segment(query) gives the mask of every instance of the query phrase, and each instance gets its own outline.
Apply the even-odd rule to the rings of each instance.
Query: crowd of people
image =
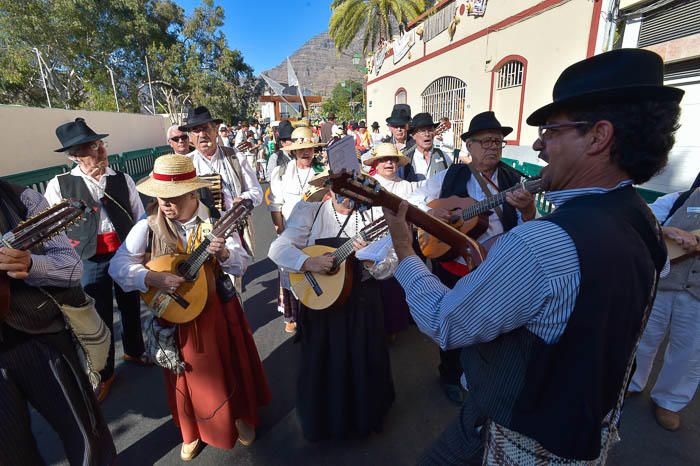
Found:
[[[219,220],[266,203],[276,235],[267,254],[279,268],[278,308],[300,354],[295,405],[303,437],[311,442],[363,438],[379,432],[395,398],[389,347],[397,334],[414,324],[435,342],[444,396],[460,407],[458,416],[416,462],[427,465],[472,464],[603,464],[616,437],[625,398],[644,390],[658,346],[670,325],[670,341],[659,378],[651,392],[658,424],[672,432],[680,427],[680,411],[693,399],[700,377],[699,258],[700,176],[687,191],[665,195],[649,208],[631,186],[645,182],[665,167],[678,125],[682,91],[663,85],[663,63],[657,54],[639,49],[610,51],[565,68],[554,87],[553,101],[532,113],[526,121],[540,131],[532,147],[546,163],[537,188],[526,188],[523,174],[500,160],[512,127],[504,126],[492,111],[477,113],[461,136],[462,149],[456,157],[450,122],[397,103],[385,120],[391,134],[380,135],[378,122],[338,124],[331,113],[321,125],[294,125],[288,121],[266,127],[253,120],[230,128],[203,106],[190,110],[184,123],[167,128],[166,138],[174,153],[157,158],[147,179],[136,182],[108,164],[104,138],[79,117],[56,128],[61,152],[76,164],[70,172],[56,176],[42,194],[0,180],[0,232],[17,232],[28,218],[68,197],[87,203],[86,221],[28,251],[0,246],[0,297],[0,382],[0,465],[42,464],[32,433],[28,402],[58,431],[70,464],[111,465],[117,452],[100,408],[115,379],[113,301],[121,313],[124,359],[131,364],[162,366],[169,409],[182,437],[181,460],[193,460],[205,445],[226,449],[254,442],[262,408],[273,396],[244,309],[241,280],[257,248],[251,222],[239,224],[230,235],[219,234]],[[325,150],[349,136],[354,138],[358,168],[401,201],[399,208],[360,207],[357,201],[335,192]],[[488,256],[478,265],[462,251],[431,256],[407,216],[460,227],[463,207],[488,205],[468,234],[473,248]],[[91,365],[89,346],[66,321],[67,305],[98,316],[111,334],[103,367]],[[200,312],[184,321],[174,321],[162,309],[181,303],[194,285],[182,258],[195,259],[206,279]],[[308,296],[320,297],[331,276],[346,277],[341,298],[319,307]],[[533,194],[542,189],[556,210],[539,218]],[[141,320],[140,299],[153,292],[148,318]],[[678,258],[671,265],[664,240],[681,248]]]

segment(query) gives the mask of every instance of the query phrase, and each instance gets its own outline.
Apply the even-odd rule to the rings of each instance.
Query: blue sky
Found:
[[[223,7],[225,11],[225,23],[222,29],[226,36],[229,48],[241,50],[246,62],[254,69],[256,74],[273,67],[277,65],[312,37],[327,30],[330,17],[330,1],[318,0],[215,0],[215,3]],[[200,4],[200,0],[174,0],[183,7],[188,15]]]

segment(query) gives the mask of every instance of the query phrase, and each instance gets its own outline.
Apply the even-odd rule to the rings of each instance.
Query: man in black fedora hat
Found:
[[[253,167],[249,165],[244,154],[234,147],[226,147],[217,145],[217,129],[222,120],[212,117],[208,109],[202,105],[191,110],[187,116],[186,123],[180,126],[179,130],[188,132],[190,141],[194,146],[195,150],[189,154],[193,161],[197,175],[219,175],[221,179],[221,194],[223,198],[223,211],[229,210],[237,200],[250,199],[256,207],[263,201],[263,192]],[[244,232],[244,245],[252,254],[254,247],[252,222],[249,222]],[[243,124],[247,129],[247,120]]]
[[[270,182],[272,174],[275,168],[285,165],[291,160],[291,155],[283,149],[292,143],[291,136],[294,129],[290,121],[288,120],[282,120],[278,126],[277,131],[277,137],[278,149],[272,153],[267,162],[267,167],[266,171],[267,181]]]
[[[434,122],[432,116],[428,113],[419,113],[412,118],[410,124],[410,133],[415,142],[413,146],[402,151],[411,161],[408,165],[404,166],[399,172],[399,176],[408,181],[424,181],[432,178],[437,174],[447,169],[452,163],[452,154],[444,152],[440,149],[434,146],[435,129],[440,125]]]
[[[438,206],[431,208],[428,204],[437,199],[454,196],[469,197],[477,201],[483,201],[519,183],[522,174],[501,162],[501,152],[505,143],[503,138],[512,132],[512,128],[500,125],[493,112],[488,111],[478,114],[471,120],[468,131],[461,135],[473,157],[470,165],[456,164],[430,178],[421,188],[413,193],[409,200],[420,208],[447,222],[454,213]],[[535,218],[535,207],[532,195],[526,192],[516,192],[509,197],[503,206],[496,206],[489,215],[487,230],[477,238],[480,243],[484,243],[523,222]],[[460,360],[460,349],[440,350],[440,361],[439,370],[443,388],[448,398],[457,403],[462,403],[464,394],[460,382],[462,372]],[[432,261],[433,272],[445,286],[452,287],[469,271],[462,257],[449,261]]]
[[[615,438],[625,390],[633,366],[634,352],[647,319],[656,290],[656,284],[667,259],[660,226],[632,185],[646,182],[666,165],[678,122],[683,91],[663,85],[663,62],[657,54],[639,49],[620,49],[592,57],[565,68],[554,86],[553,102],[533,112],[526,122],[538,127],[539,137],[532,146],[549,165],[541,171],[548,198],[557,208],[544,218],[517,226],[501,237],[478,268],[459,281],[451,291],[438,281],[412,252],[412,234],[405,221],[406,203],[399,207],[398,215],[385,211],[400,264],[394,275],[404,288],[416,325],[446,349],[464,347],[461,357],[469,392],[459,416],[418,463],[423,464],[460,464],[483,460],[485,464],[567,464],[571,461],[603,463]]]
[[[398,150],[404,152],[414,146],[415,142],[408,132],[411,119],[411,109],[409,105],[405,104],[395,104],[390,115],[386,120],[386,121],[391,133],[391,137],[387,142],[394,143]]]
[[[58,175],[48,183],[45,196],[51,206],[66,198],[84,199],[95,214],[86,216],[86,221],[78,224],[66,233],[83,262],[83,274],[81,283],[86,292],[95,299],[95,307],[112,333],[112,341],[106,367],[100,372],[101,381],[97,391],[98,401],[104,401],[114,380],[115,355],[113,325],[113,302],[115,298],[121,315],[122,333],[125,360],[139,364],[148,364],[141,329],[139,292],[125,292],[118,284],[114,283],[108,273],[110,261],[136,221],[144,214],[144,208],[132,178],[127,174],[109,167],[106,146],[103,139],[109,135],[95,133],[81,117],[61,125],[55,130],[62,147],[55,152],[65,153],[77,165],[68,173]]]

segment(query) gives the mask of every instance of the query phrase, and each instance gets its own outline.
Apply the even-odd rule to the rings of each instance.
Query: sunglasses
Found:
[[[186,141],[190,138],[186,135],[180,135],[182,136],[177,136],[169,138],[172,139],[170,140],[177,142]]]

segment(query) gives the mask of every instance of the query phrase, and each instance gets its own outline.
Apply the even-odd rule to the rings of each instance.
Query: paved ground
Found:
[[[457,408],[444,399],[437,380],[436,367],[438,360],[436,346],[413,328],[401,334],[391,349],[391,360],[397,395],[396,401],[386,420],[384,431],[365,440],[318,445],[304,442],[295,414],[294,403],[295,376],[298,365],[298,348],[284,331],[282,319],[276,310],[277,279],[274,265],[266,258],[267,248],[273,236],[269,215],[259,207],[254,216],[258,246],[256,261],[246,273],[245,307],[273,393],[273,403],[262,410],[262,425],[258,431],[258,440],[249,448],[238,446],[229,452],[207,447],[192,464],[207,465],[235,464],[240,465],[410,465],[457,413]],[[154,368],[144,368],[118,363],[117,377],[109,397],[103,405],[119,454],[118,465],[180,465],[179,453],[181,438],[171,421],[164,394],[161,370]],[[684,413],[682,430],[671,434],[656,426],[647,393],[628,401],[623,415],[622,442],[613,450],[609,465],[660,466],[700,465],[700,402],[697,397]],[[48,464],[66,464],[58,437],[39,416],[35,416],[34,430],[41,451]],[[117,349],[117,358],[122,355],[120,344]],[[115,323],[120,316],[115,312]]]

